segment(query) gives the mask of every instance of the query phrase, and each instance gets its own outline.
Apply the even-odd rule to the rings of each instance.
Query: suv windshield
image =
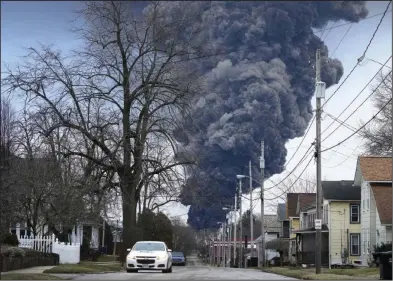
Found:
[[[172,256],[180,257],[184,257],[184,254],[181,252],[172,252]]]
[[[136,243],[133,250],[138,251],[164,251],[166,250],[164,244],[162,243],[149,243],[143,242],[141,243]]]

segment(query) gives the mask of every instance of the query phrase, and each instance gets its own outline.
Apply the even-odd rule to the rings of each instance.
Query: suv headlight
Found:
[[[129,255],[128,257],[127,255],[127,259],[135,260],[136,258],[137,257],[133,255]]]

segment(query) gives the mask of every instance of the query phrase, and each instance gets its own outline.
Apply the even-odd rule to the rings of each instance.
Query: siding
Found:
[[[391,242],[392,240],[392,228],[391,226],[387,226],[381,225],[380,217],[379,216],[378,212],[376,212],[376,232],[377,230],[376,237],[376,244],[372,244],[371,247],[372,251],[374,245],[379,244],[379,246],[382,242],[386,243],[387,242]],[[379,236],[378,234],[379,231]]]
[[[299,218],[290,218],[290,238],[296,238],[296,234],[292,232],[298,230],[299,230],[300,225],[300,221]]]
[[[372,257],[366,251],[369,244],[372,251],[372,245],[375,245],[377,243],[376,234],[376,227],[377,215],[375,203],[370,185],[366,182],[362,180],[361,191],[361,197],[362,201],[361,210],[361,223],[362,229],[361,234],[362,232],[361,239],[361,250],[362,254],[361,258],[363,267],[368,265],[368,260]],[[367,198],[369,198],[369,205],[368,207]]]
[[[341,264],[342,260],[341,256],[343,249],[348,249],[349,253],[349,235],[352,233],[361,233],[361,224],[350,224],[350,202],[336,202],[332,201],[334,202],[330,202],[329,209],[329,232],[330,252],[331,264]],[[351,263],[360,260],[360,256],[348,256],[348,262]]]

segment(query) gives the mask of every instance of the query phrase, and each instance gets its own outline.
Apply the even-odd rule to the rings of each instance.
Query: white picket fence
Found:
[[[49,236],[21,236],[21,234],[18,238],[19,242],[19,247],[31,249],[42,252],[47,253],[54,253],[59,254],[59,264],[76,264],[80,262],[80,243],[76,242],[77,243],[70,243],[66,244],[62,242],[59,242],[55,235]]]
[[[52,247],[55,240],[54,237],[50,236],[38,236],[36,237],[32,235],[30,236],[24,235],[26,236],[18,236],[19,244],[20,242],[19,247],[31,249],[42,252],[47,253],[52,253]]]

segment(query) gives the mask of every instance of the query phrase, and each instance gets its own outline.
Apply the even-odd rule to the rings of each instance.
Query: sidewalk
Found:
[[[11,274],[9,273],[27,274],[42,274],[44,271],[55,267],[56,266],[35,266],[37,267],[33,267],[22,269],[16,270],[4,272],[1,272],[2,275]]]

